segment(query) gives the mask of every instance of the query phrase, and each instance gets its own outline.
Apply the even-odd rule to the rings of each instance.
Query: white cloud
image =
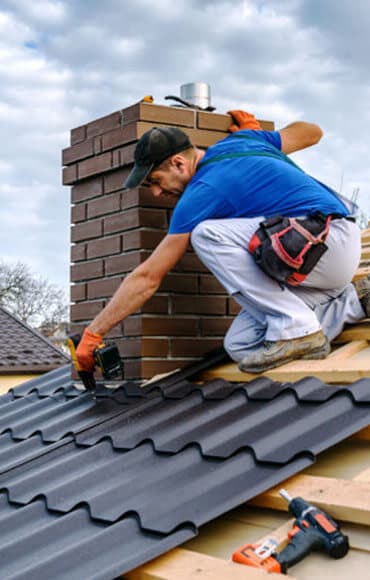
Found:
[[[163,98],[168,94],[179,94],[180,84],[205,80],[211,85],[212,102],[221,113],[233,108],[244,108],[265,119],[274,119],[278,128],[298,118],[320,123],[326,133],[320,145],[295,156],[304,168],[329,184],[350,192],[360,187],[359,199],[368,212],[370,195],[368,160],[370,118],[367,52],[370,6],[364,0],[327,2],[295,0],[177,0],[105,0],[3,0],[0,9],[0,127],[2,138],[0,145],[0,239],[3,256],[27,259],[53,282],[68,284],[69,222],[69,190],[61,186],[60,150],[68,145],[69,129],[134,103],[145,94],[153,94],[157,103],[168,103]]]

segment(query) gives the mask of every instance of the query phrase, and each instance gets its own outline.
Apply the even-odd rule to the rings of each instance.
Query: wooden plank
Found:
[[[179,548],[174,550],[126,574],[124,578],[128,580],[221,580],[262,580],[266,579],[266,572],[256,569],[238,564],[218,558]],[[289,579],[294,580],[294,577],[280,574],[274,574],[274,579],[278,580]]]
[[[334,350],[326,359],[320,360],[296,360],[261,374],[269,377],[273,380],[280,381],[296,381],[307,376],[313,375],[328,383],[350,383],[365,377],[370,377],[370,347],[367,340],[358,340],[349,343]],[[209,380],[213,378],[220,377],[230,381],[241,381],[250,380],[261,375],[253,373],[245,373],[240,371],[235,363],[229,363],[209,370],[201,375],[202,380]]]
[[[370,266],[366,265],[362,265],[364,266],[360,266],[357,271],[353,278],[353,281],[355,281],[366,276],[370,275]]]
[[[352,436],[351,435],[350,439],[366,441],[370,441],[370,426],[367,427],[361,430]]]
[[[292,497],[299,496],[327,512],[335,519],[370,526],[370,481],[350,480],[304,475],[297,475],[282,484],[251,500],[250,504],[265,507],[282,510],[287,510],[287,502],[280,496],[279,491],[283,486]]]
[[[281,382],[294,382],[308,376],[314,376],[326,383],[351,383],[362,378],[370,377],[370,347],[367,341],[356,341],[353,346],[346,346],[338,353],[335,351],[325,359],[321,360],[297,360],[260,374],[241,372],[235,363],[229,363],[215,367],[204,372],[198,378],[201,380],[211,380],[215,378],[221,378],[233,382],[249,381],[262,375]]]
[[[358,353],[359,353],[368,347],[368,341],[360,339],[360,340],[352,341],[343,346],[336,349],[331,352],[328,357],[320,362],[322,366],[331,366],[332,362],[339,363],[347,360],[351,358]]]
[[[370,466],[369,468],[363,471],[353,478],[354,481],[363,481],[370,482]],[[370,545],[369,548],[370,550]]]
[[[354,325],[349,326],[345,328],[339,336],[334,339],[333,344],[342,344],[350,341],[357,340],[365,340],[370,342],[370,319],[364,319],[364,320]]]

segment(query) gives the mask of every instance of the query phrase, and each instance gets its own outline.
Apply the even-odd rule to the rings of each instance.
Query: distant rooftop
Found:
[[[69,358],[48,340],[36,331],[0,306],[0,326],[1,330],[0,355],[0,374],[37,373],[43,373],[52,370],[69,362]]]

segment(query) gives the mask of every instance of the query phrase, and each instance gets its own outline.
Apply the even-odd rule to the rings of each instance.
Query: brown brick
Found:
[[[153,296],[140,308],[140,312],[150,314],[168,314],[169,310],[168,309],[168,296],[158,295],[158,294]]]
[[[83,179],[94,175],[98,175],[103,172],[111,170],[112,166],[112,152],[107,152],[82,161],[78,163],[78,179]]]
[[[83,284],[75,284],[71,285],[70,296],[72,302],[76,302],[84,300],[86,300],[86,283],[81,283]]]
[[[82,334],[86,326],[85,324],[81,323],[75,323],[72,321],[69,327],[70,329],[70,334]]]
[[[85,203],[81,203],[76,205],[72,206],[71,211],[71,223],[74,224],[86,220],[87,210],[87,206]]]
[[[72,192],[71,196],[72,200],[72,203],[76,203],[96,197],[102,195],[103,191],[103,179],[99,176],[100,177],[91,178],[87,180],[72,187]]]
[[[214,276],[209,276],[204,274],[200,276],[200,292],[203,294],[225,294],[225,289],[218,281]]]
[[[81,304],[75,304],[71,306],[71,319],[74,321],[90,320],[96,316],[102,309],[104,305],[104,301],[100,301],[96,302],[88,302]]]
[[[169,353],[169,340],[162,338],[158,339],[148,338],[126,338],[122,339],[119,339],[115,341],[122,357],[140,357],[144,356],[149,357],[167,357]]]
[[[111,298],[120,285],[122,280],[121,276],[116,278],[105,278],[100,280],[92,281],[88,282],[87,289],[87,299],[104,298]]]
[[[131,143],[133,144],[125,145],[125,147],[119,149],[120,153],[121,166],[122,165],[124,165],[133,164],[134,160],[134,156],[136,147],[136,143]]]
[[[115,344],[116,344],[119,350],[121,357],[141,357],[141,338],[128,338],[126,337],[115,340]]]
[[[86,126],[84,125],[79,127],[78,127],[71,130],[70,137],[70,141],[71,145],[74,145],[81,142],[81,141],[85,140],[86,136]]]
[[[240,306],[233,298],[230,297],[226,300],[228,300],[228,314],[232,315],[236,315],[241,311],[241,307]]]
[[[181,272],[210,272],[202,263],[197,256],[193,253],[187,252],[183,258],[177,263],[173,270]]]
[[[122,164],[121,163],[121,153],[119,149],[117,151],[117,149],[112,151],[112,167],[115,169],[119,168]]]
[[[72,262],[76,262],[81,261],[86,259],[86,252],[87,248],[86,244],[82,243],[78,243],[80,244],[75,244],[71,246],[71,260]]]
[[[87,124],[86,133],[87,137],[92,137],[98,135],[104,134],[105,132],[110,131],[116,128],[121,126],[121,111],[117,111],[106,116],[102,117]]]
[[[214,338],[193,338],[189,339],[179,338],[171,338],[171,355],[174,357],[183,356],[199,357],[222,345],[222,340]]]
[[[76,225],[71,228],[71,241],[74,242],[96,238],[102,236],[103,232],[103,224],[102,220],[93,220],[88,222],[87,222]]]
[[[198,276],[195,274],[183,274],[169,273],[164,279],[158,291],[164,292],[185,293],[197,293],[199,284],[198,280]]]
[[[206,336],[224,336],[229,328],[234,318],[232,317],[220,317],[220,316],[216,318],[210,317],[201,318],[200,323],[201,335]]]
[[[138,138],[137,123],[132,123],[130,124],[111,131],[104,134],[102,138],[102,145],[103,151],[109,150],[137,140]]]
[[[130,336],[134,336],[142,334],[144,336],[197,336],[198,332],[198,317],[154,316],[143,315],[145,316],[136,316],[128,317],[124,322],[124,334]]]
[[[92,261],[94,262],[73,264],[71,267],[71,281],[74,282],[89,280],[90,279],[102,277],[104,275],[103,264],[103,260]]]
[[[148,357],[167,357],[169,354],[169,340],[166,338],[161,339],[155,338],[150,338],[144,337],[141,342],[142,342],[141,349],[141,356]]]
[[[121,322],[116,325],[106,334],[104,338],[111,340],[115,340],[115,341],[121,338],[123,334],[123,327]]]
[[[103,152],[102,147],[102,138],[99,136],[93,138],[93,147],[94,155],[98,155]]]
[[[88,202],[87,207],[87,216],[89,219],[97,216],[106,215],[110,213],[117,212],[120,210],[120,194],[112,194],[95,199]]]
[[[174,295],[170,297],[171,300],[172,312],[176,314],[188,313],[191,314],[218,314],[222,315],[226,314],[226,298],[217,296],[210,297],[208,296],[198,296],[188,295],[186,296]]]
[[[167,226],[167,217],[164,210],[157,210],[141,208],[134,208],[115,214],[104,219],[104,233],[109,234],[128,230],[139,227],[155,227],[165,229]]]
[[[232,122],[231,116],[207,112],[199,111],[198,114],[198,123],[197,125],[199,129],[207,129],[219,131],[228,132]],[[260,123],[263,130],[274,130],[274,123],[270,121],[259,120]]]
[[[137,359],[129,360],[125,359],[123,364],[124,366],[124,376],[126,380],[130,380],[137,379],[141,378],[141,360],[142,359],[138,358]]]
[[[153,230],[151,229],[135,229],[125,233],[122,235],[123,245],[123,251],[134,249],[155,249],[158,244],[159,244],[166,234],[164,231]]]
[[[92,156],[94,153],[92,140],[88,140],[64,149],[62,152],[62,165],[70,165],[75,162]]]
[[[135,268],[148,257],[149,253],[140,251],[135,251],[119,256],[112,257],[105,260],[105,267],[106,275],[111,275],[130,272]]]
[[[176,200],[169,197],[154,197],[149,188],[143,187],[138,188],[122,192],[122,201],[121,205],[122,209],[124,209],[140,205],[142,207],[168,208],[173,209],[176,204]]]
[[[228,132],[230,127],[232,123],[231,115],[226,115],[214,113],[199,111],[197,115],[197,125],[199,129],[206,129],[220,131],[224,132]]]
[[[72,165],[67,167],[64,167],[62,171],[62,184],[65,185],[70,185],[74,184],[77,180],[77,164]]]
[[[120,236],[114,236],[114,237],[99,239],[91,241],[87,244],[87,258],[93,258],[105,256],[110,256],[121,252],[121,240]]]
[[[133,315],[135,316],[130,316],[123,321],[123,332],[124,336],[138,336],[142,335],[143,325],[143,317],[140,315]]]
[[[118,190],[122,190],[124,182],[130,172],[129,169],[117,169],[103,176],[104,182],[104,193],[110,193]]]
[[[122,117],[123,123],[130,123],[136,121],[149,121],[158,124],[172,124],[178,126],[185,126],[194,127],[195,114],[193,110],[186,109],[179,107],[172,107],[147,103],[138,103],[122,111]]]

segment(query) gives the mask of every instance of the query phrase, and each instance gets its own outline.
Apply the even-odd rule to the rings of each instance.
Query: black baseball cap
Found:
[[[136,187],[144,180],[155,167],[159,165],[167,158],[188,148],[192,147],[189,137],[181,130],[175,127],[154,127],[142,135],[137,144],[134,155],[135,163],[133,169],[124,183],[124,189],[130,189]]]

